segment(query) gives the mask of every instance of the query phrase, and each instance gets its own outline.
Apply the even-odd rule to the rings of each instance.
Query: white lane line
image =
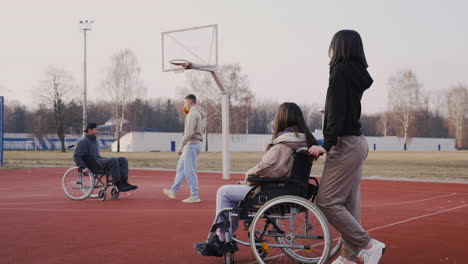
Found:
[[[381,226],[372,228],[365,230],[369,232],[386,228],[398,225],[412,221],[424,218],[435,215],[440,214],[451,211],[468,206],[468,204],[464,204],[466,205],[463,205],[435,212],[418,216],[410,218],[396,222]],[[285,254],[280,254],[278,255],[272,256],[269,258],[276,258],[280,257]],[[258,262],[251,262],[247,264],[253,264]],[[336,240],[338,239],[334,239],[334,241]]]
[[[10,187],[8,188],[1,188],[0,191],[8,191],[13,190],[18,188],[16,187]]]
[[[468,204],[464,204],[466,205],[463,205],[435,212],[418,216],[410,218],[396,222],[389,224],[381,226],[368,229],[367,230],[368,232],[377,230],[382,229],[393,226],[408,222],[424,218],[431,216],[440,214],[451,211],[468,206]]]
[[[457,193],[453,193],[445,195],[438,196],[425,199],[416,200],[403,202],[399,202],[380,204],[368,205],[362,206],[362,208],[382,206],[407,204],[421,202],[451,196],[459,194]],[[1,206],[10,205],[27,205],[44,204],[48,204],[71,203],[77,203],[77,201],[56,201],[52,202],[36,202],[24,203],[20,202],[16,203],[0,203]],[[77,209],[51,209],[39,208],[31,209],[32,210],[58,210],[81,211],[98,211],[91,209],[85,209],[81,210]],[[181,210],[165,210],[139,209],[135,209],[138,211],[143,211],[160,212],[158,211],[170,212],[174,211],[178,212]],[[197,211],[202,212],[211,211],[213,210],[183,210],[188,212]],[[0,208],[5,210],[10,208]],[[22,208],[17,208],[14,210],[19,210]],[[30,208],[24,208],[25,210],[29,210]],[[11,208],[12,210],[15,208]],[[98,210],[101,211],[103,210]],[[129,210],[132,211],[134,210]]]
[[[440,196],[433,197],[425,199],[415,200],[403,202],[399,202],[387,203],[382,204],[366,205],[362,206],[362,208],[373,207],[381,206],[394,205],[398,205],[414,203],[421,202],[425,201],[432,200],[445,197],[456,195],[458,193],[453,193],[449,194]]]
[[[453,192],[436,191],[432,191],[416,190],[398,189],[394,189],[376,188],[366,188],[364,187],[360,189],[363,190],[371,190],[388,191],[405,192],[412,192],[431,193],[438,194],[451,193]]]
[[[73,201],[55,201],[53,202],[29,202],[21,203],[23,202],[7,203],[0,203],[0,205],[27,205],[44,204],[50,204],[67,203],[76,203]]]
[[[154,209],[156,210],[146,209],[135,209],[129,210],[109,209],[105,210],[99,209],[68,209],[60,208],[56,209],[36,208],[0,208],[0,210],[6,210],[27,211],[46,211],[67,212],[141,212],[160,213],[181,212],[213,212],[213,210],[160,210]]]

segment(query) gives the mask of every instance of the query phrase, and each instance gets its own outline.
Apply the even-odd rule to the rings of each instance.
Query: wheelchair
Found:
[[[216,216],[208,234],[207,245],[211,244],[218,228],[224,228],[226,239],[222,247],[223,257],[226,264],[234,264],[234,255],[238,248],[238,244],[250,247],[252,254],[258,263],[307,263],[322,264],[333,258],[340,250],[342,242],[338,241],[334,246],[330,227],[326,217],[314,203],[319,186],[317,179],[310,176],[312,164],[312,157],[308,155],[307,148],[300,148],[293,154],[294,162],[290,177],[272,178],[249,177],[249,181],[256,183],[253,187],[235,208],[224,208]],[[233,231],[233,218],[241,220],[247,233],[247,241],[238,238]]]
[[[86,175],[79,167],[70,167],[65,173],[62,178],[62,186],[65,194],[72,200],[83,200],[89,197],[93,198],[97,198],[102,201],[106,200],[106,193],[108,188],[111,187],[111,197],[116,200],[119,196],[119,191],[115,184],[109,171],[101,166],[97,160],[93,167],[94,168],[101,168],[93,171],[90,170]],[[96,193],[92,193],[96,190],[100,190]]]

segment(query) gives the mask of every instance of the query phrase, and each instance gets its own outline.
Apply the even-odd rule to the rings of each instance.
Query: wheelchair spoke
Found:
[[[86,198],[90,195],[94,188],[94,178],[92,174],[86,175],[82,174],[76,167],[74,168],[70,168],[64,175],[62,179],[62,186],[65,193],[68,197],[74,200],[81,200]]]
[[[306,200],[298,197],[290,196],[283,196],[291,199],[280,197],[270,201],[260,209],[251,224],[251,229],[257,236],[256,241],[250,240],[252,247],[252,252],[259,263],[325,263],[327,257],[330,249],[331,237],[329,228],[326,220],[316,207]]]

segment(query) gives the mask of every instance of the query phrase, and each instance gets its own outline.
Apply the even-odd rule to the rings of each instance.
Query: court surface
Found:
[[[137,191],[121,194],[119,199],[113,201],[108,193],[108,200],[103,202],[95,199],[72,201],[62,192],[61,181],[65,168],[41,169],[0,170],[0,263],[211,263],[223,263],[223,258],[201,257],[193,250],[193,244],[206,239],[207,233],[214,216],[216,189],[223,184],[234,183],[244,176],[235,173],[230,181],[222,181],[220,173],[199,173],[200,189],[202,204],[185,204],[180,201],[190,195],[185,182],[175,201],[162,195],[162,189],[172,184],[174,171],[131,170],[130,182],[140,186]],[[372,236],[387,243],[388,248],[381,263],[468,263],[468,224],[468,184],[458,184],[373,180],[362,180],[362,223]],[[248,247],[240,246],[240,251],[236,253],[236,263],[255,263]]]

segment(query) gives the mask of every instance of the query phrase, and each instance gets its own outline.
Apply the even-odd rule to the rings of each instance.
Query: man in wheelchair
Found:
[[[284,103],[279,106],[275,116],[272,143],[267,146],[266,151],[259,163],[247,171],[245,180],[236,185],[225,185],[219,188],[217,192],[216,203],[216,215],[225,208],[240,208],[257,207],[263,197],[257,197],[260,192],[265,195],[264,199],[270,200],[277,196],[284,195],[288,195],[306,196],[307,188],[284,188],[287,186],[295,186],[286,183],[290,177],[293,169],[294,159],[294,153],[301,148],[307,148],[317,143],[306,124],[301,109],[294,103]],[[221,219],[218,219],[218,227],[214,236],[208,241],[195,244],[194,247],[199,254],[206,256],[223,256],[223,248],[225,245],[227,226],[223,224]],[[234,234],[238,225],[239,217],[232,217],[230,222]],[[256,184],[265,181],[275,181],[268,184],[270,190],[261,190],[262,184]],[[312,160],[308,155],[304,155],[309,164],[303,168],[310,172]],[[228,219],[227,212],[223,212],[224,220]],[[256,199],[247,199],[243,200],[246,196]],[[242,218],[242,212],[238,211],[238,215]],[[234,251],[238,249],[234,242]],[[244,204],[238,206],[240,202]]]
[[[99,133],[99,129],[95,123],[89,123],[85,129],[86,134],[84,138],[79,141],[74,151],[73,157],[74,161],[84,174],[87,174],[90,170],[94,173],[106,171],[110,171],[113,181],[119,192],[125,192],[137,189],[137,185],[132,185],[128,183],[128,160],[124,157],[118,157],[104,158],[100,156],[97,135]]]

